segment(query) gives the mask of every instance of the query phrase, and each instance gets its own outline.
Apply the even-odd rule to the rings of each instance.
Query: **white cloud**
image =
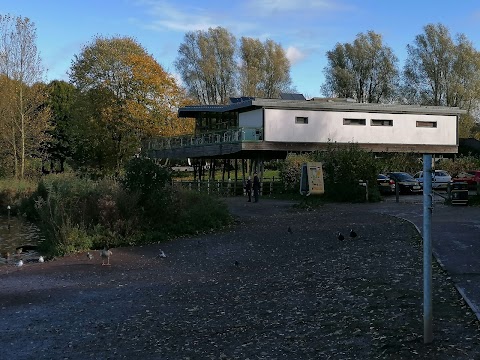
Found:
[[[186,32],[198,30],[206,30],[220,26],[236,32],[241,32],[254,27],[254,23],[239,21],[237,16],[228,9],[224,10],[218,8],[213,11],[207,2],[204,8],[201,3],[193,2],[196,5],[192,5],[187,2],[183,3],[177,2],[173,6],[169,1],[155,0],[137,0],[136,4],[145,8],[152,20],[142,26],[146,28],[158,31],[167,31],[171,30],[179,32]]]
[[[306,56],[307,55],[297,48],[292,46],[291,46],[287,48],[286,55],[287,59],[289,60],[291,65],[293,65],[303,60]]]
[[[275,12],[285,12],[295,10],[301,11],[306,10],[310,11],[313,9],[317,10],[321,9],[326,10],[344,10],[348,8],[347,6],[343,5],[337,0],[307,0],[302,2],[300,6],[297,2],[290,0],[254,0],[250,2],[250,6],[260,10],[264,12],[270,13]]]

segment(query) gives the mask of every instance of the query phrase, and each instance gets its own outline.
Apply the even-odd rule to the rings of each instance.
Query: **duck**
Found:
[[[349,237],[353,239],[357,237],[357,233],[352,229],[351,228],[349,235]]]
[[[339,241],[343,241],[345,239],[343,234],[339,232],[338,233],[337,238]]]
[[[160,249],[159,251],[159,255],[158,253],[157,258],[166,258],[166,255],[163,250]]]
[[[102,261],[102,265],[110,265],[109,260],[110,256],[111,258],[112,252],[105,246],[103,250],[101,252]],[[105,263],[105,260],[107,260],[107,263]]]
[[[93,255],[89,252],[88,251],[86,255],[89,260],[92,260],[93,259]]]

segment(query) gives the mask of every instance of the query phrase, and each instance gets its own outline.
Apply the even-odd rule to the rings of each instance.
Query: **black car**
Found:
[[[377,183],[379,191],[382,195],[392,194],[395,193],[395,182],[387,176],[383,174],[378,174],[377,177]]]
[[[420,184],[417,180],[413,178],[413,176],[407,173],[403,172],[390,172],[385,174],[396,182],[395,183],[399,186],[399,193],[403,194],[422,193],[422,188]]]

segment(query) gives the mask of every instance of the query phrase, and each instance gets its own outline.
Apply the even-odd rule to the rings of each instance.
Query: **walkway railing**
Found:
[[[146,142],[146,146],[147,150],[152,150],[173,149],[177,148],[201,146],[224,143],[252,142],[263,141],[263,128],[247,127],[246,127],[203,133],[196,136],[189,135],[185,136],[156,138],[150,139]]]

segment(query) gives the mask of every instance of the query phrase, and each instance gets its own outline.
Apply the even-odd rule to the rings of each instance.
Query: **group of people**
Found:
[[[248,178],[245,185],[245,189],[248,196],[248,202],[251,202],[252,198],[252,191],[253,189],[254,198],[254,202],[258,202],[259,195],[260,189],[260,181],[258,177],[257,173],[254,173],[253,184],[250,175]]]

